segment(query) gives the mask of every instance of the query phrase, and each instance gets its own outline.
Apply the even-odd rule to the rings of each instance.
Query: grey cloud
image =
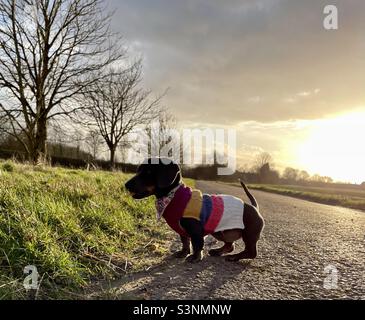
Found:
[[[182,1],[160,0],[130,0],[120,1],[112,0],[109,5],[118,9],[112,25],[122,33],[136,51],[140,51],[145,57],[146,71],[146,84],[154,90],[161,92],[167,87],[171,88],[165,102],[174,112],[180,121],[208,122],[230,124],[248,120],[271,121],[294,119],[313,119],[361,105],[365,98],[364,90],[365,76],[363,72],[365,65],[364,31],[365,27],[365,0],[337,0],[330,3],[338,5],[340,17],[340,29],[336,31],[325,31],[322,26],[323,18],[323,7],[329,2],[320,0],[279,0],[245,1],[231,0],[227,1],[211,0]],[[318,88],[322,90],[318,94],[299,99],[292,103],[286,103],[285,99],[304,91],[312,91]],[[258,96],[263,98],[253,104],[249,99]]]

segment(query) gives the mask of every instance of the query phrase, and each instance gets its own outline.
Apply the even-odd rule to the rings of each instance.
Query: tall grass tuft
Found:
[[[26,298],[26,293],[23,287],[24,267],[28,265],[36,266],[40,275],[41,284],[38,294],[39,298],[69,298],[96,279],[109,279],[122,274],[129,268],[137,269],[142,267],[148,257],[154,254],[161,255],[165,253],[164,245],[169,232],[156,221],[153,199],[135,201],[125,192],[124,183],[130,176],[120,173],[73,170],[45,167],[35,167],[7,162],[1,165],[0,188],[0,299],[11,299]],[[154,244],[152,252],[150,248],[143,250],[152,240]]]
[[[13,164],[9,162],[6,162],[1,165],[1,170],[5,171],[6,172],[13,172],[14,170],[14,166]]]

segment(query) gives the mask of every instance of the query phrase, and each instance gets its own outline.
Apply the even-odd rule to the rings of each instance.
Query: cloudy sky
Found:
[[[238,131],[238,159],[243,164],[248,163],[260,151],[268,151],[273,155],[277,167],[294,166],[315,173],[332,176],[336,179],[361,182],[365,180],[365,168],[359,173],[365,160],[365,151],[360,138],[365,135],[365,1],[361,0],[191,0],[109,0],[110,8],[116,8],[112,27],[122,33],[133,54],[144,55],[145,85],[156,92],[169,91],[164,101],[182,126],[207,127],[235,127]],[[337,5],[339,15],[339,29],[328,31],[323,28],[323,8],[329,4]]]

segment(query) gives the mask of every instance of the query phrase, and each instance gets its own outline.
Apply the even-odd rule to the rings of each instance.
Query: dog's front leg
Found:
[[[201,261],[203,257],[204,237],[204,231],[200,221],[197,220],[192,218],[183,218],[179,221],[181,226],[186,232],[190,237],[191,239],[193,250],[193,254],[187,257],[186,261],[193,263]]]
[[[180,237],[182,244],[182,249],[174,254],[173,256],[176,258],[185,258],[191,253],[190,246],[190,238],[187,236],[180,235]]]

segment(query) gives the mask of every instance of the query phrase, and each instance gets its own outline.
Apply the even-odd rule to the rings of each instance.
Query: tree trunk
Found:
[[[113,147],[110,147],[110,168],[112,171],[115,167],[115,160],[116,146],[112,146]]]
[[[28,139],[27,143],[28,147],[28,159],[31,163],[35,164],[37,159],[36,154],[36,153],[34,145],[34,140],[32,140]]]
[[[46,151],[47,131],[47,120],[44,116],[38,120],[37,124],[37,128],[35,136],[34,147],[33,153],[31,156],[33,163],[37,163],[40,159],[46,157],[47,152]]]

